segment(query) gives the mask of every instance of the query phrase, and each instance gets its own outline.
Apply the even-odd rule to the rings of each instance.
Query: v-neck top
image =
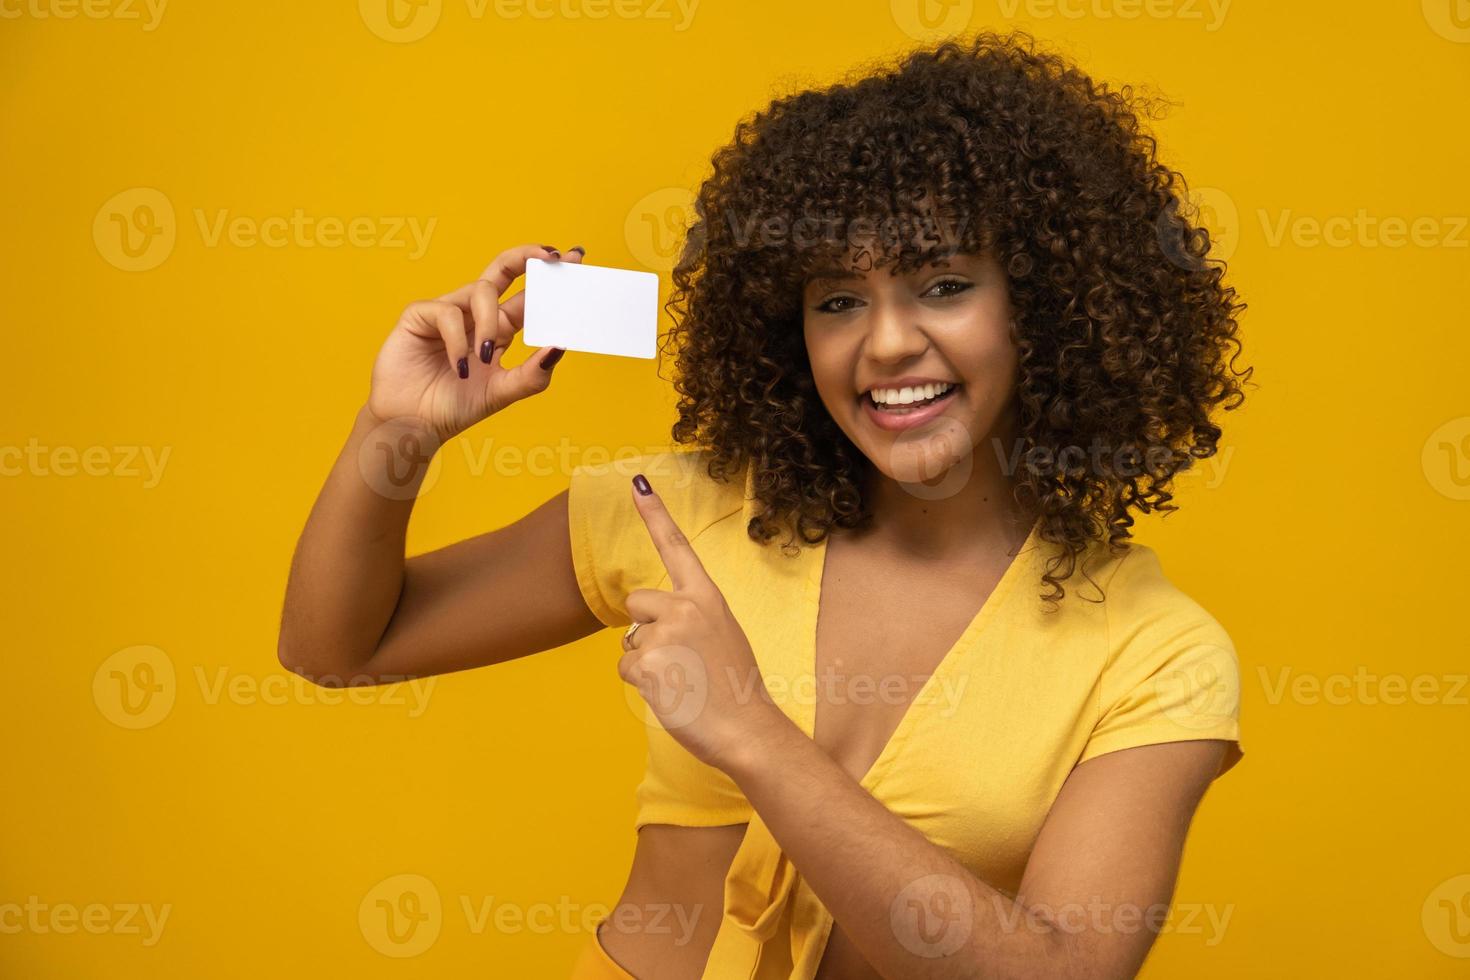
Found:
[[[1098,549],[1086,565],[1091,582],[1074,575],[1060,604],[1046,603],[1041,578],[1051,548],[1033,529],[989,596],[916,693],[859,785],[992,887],[1015,895],[1041,825],[1072,767],[1104,753],[1141,745],[1201,739],[1230,741],[1220,775],[1239,761],[1239,668],[1230,636],[1208,612],[1168,581],[1153,550],[1134,543],[1119,557]],[[771,700],[809,737],[813,735],[817,697],[816,630],[827,541],[784,553],[784,534],[759,545],[746,532],[754,507],[753,469],[728,482],[709,477],[707,450],[675,450],[574,468],[568,492],[569,531],[577,582],[588,608],[609,628],[630,625],[625,596],[639,588],[668,589],[668,576],[632,500],[631,478],[643,472],[685,534],[747,636]],[[725,879],[723,916],[704,976],[812,980],[834,922],[729,775],[696,759],[663,729],[645,705],[648,741],[645,773],[637,788],[636,828],[652,823],[688,826],[748,825]]]

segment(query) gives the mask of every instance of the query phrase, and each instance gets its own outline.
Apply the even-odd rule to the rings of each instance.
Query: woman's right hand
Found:
[[[562,257],[552,246],[524,245],[503,251],[475,281],[436,299],[410,303],[379,351],[373,369],[367,410],[380,421],[413,418],[427,426],[440,443],[517,401],[548,388],[552,365],[561,356],[559,348],[541,348],[513,369],[501,367],[501,358],[522,326],[524,290],[501,302],[500,296],[525,271],[527,259],[580,262],[584,252],[579,246]]]

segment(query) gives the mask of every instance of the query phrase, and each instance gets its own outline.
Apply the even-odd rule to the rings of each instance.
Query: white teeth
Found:
[[[948,383],[930,383],[924,385],[907,387],[899,389],[874,389],[869,393],[874,402],[881,405],[906,405],[919,401],[926,401],[946,392],[956,386]]]

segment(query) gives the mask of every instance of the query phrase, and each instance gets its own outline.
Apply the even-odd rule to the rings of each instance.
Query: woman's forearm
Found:
[[[730,773],[805,880],[871,965],[885,977],[936,980],[955,978],[1074,975],[1065,938],[1033,918],[1023,927],[1016,926],[1031,917],[1013,899],[977,878],[949,854],[889,810],[794,724],[777,725],[767,740],[754,745]],[[921,918],[912,936],[899,925],[916,913]]]
[[[343,684],[373,654],[396,608],[404,577],[406,532],[415,499],[438,443],[426,431],[398,423],[384,424],[363,405],[310,513],[295,550],[286,589],[278,653],[283,666],[320,683]]]

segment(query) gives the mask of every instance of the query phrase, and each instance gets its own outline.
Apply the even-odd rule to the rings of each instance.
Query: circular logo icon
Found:
[[[1161,249],[1168,260],[1179,267],[1192,270],[1203,267],[1207,259],[1229,260],[1237,249],[1240,237],[1239,213],[1232,197],[1219,188],[1205,187],[1190,190],[1184,202],[1174,201],[1156,220],[1156,233]],[[1209,232],[1210,242],[1207,256],[1194,255],[1192,243],[1195,237],[1191,229],[1204,228]]]
[[[1425,442],[1421,455],[1423,471],[1431,486],[1442,495],[1453,500],[1470,500],[1470,415],[1448,421],[1434,431]]]
[[[430,948],[438,938],[442,925],[442,901],[436,886],[424,876],[415,874],[400,874],[383,880],[369,890],[360,903],[358,916],[360,931],[370,946],[385,957],[404,958],[418,956]]]
[[[1168,669],[1157,675],[1154,680],[1154,691],[1167,717],[1179,726],[1192,730],[1210,729],[1237,716],[1239,707],[1240,691],[1238,663],[1234,652],[1219,646],[1206,644],[1192,649]]]
[[[960,33],[968,27],[974,8],[973,0],[890,0],[890,10],[894,22],[904,33],[921,42],[937,41],[940,37]]]
[[[379,495],[392,500],[406,500],[424,496],[436,483],[443,466],[438,451],[441,445],[418,418],[406,416],[387,420],[372,429],[360,445],[358,457],[359,470],[368,486]],[[422,481],[415,482],[417,475],[426,468]]]
[[[1431,29],[1440,36],[1454,43],[1470,43],[1470,9],[1465,0],[1422,0],[1422,7],[1424,16]]]
[[[646,195],[631,207],[625,221],[625,240],[634,259],[649,270],[666,273],[674,267],[680,255],[696,216],[694,194],[685,188],[666,187]]]
[[[160,265],[169,257],[175,245],[177,232],[174,210],[169,198],[156,188],[136,187],[118,193],[103,204],[94,216],[93,233],[94,243],[103,259],[120,270],[131,272],[147,271]]]
[[[629,706],[647,725],[673,730],[695,721],[703,711],[708,699],[709,681],[704,660],[691,648],[679,645],[671,645],[647,651],[638,662],[639,677],[636,684],[625,684],[624,693]],[[761,679],[757,675],[752,682],[759,684]],[[640,638],[635,635],[635,645]]]
[[[425,37],[437,26],[442,12],[442,0],[359,0],[358,5],[361,18],[370,31],[381,39],[394,43],[412,43]]]
[[[1443,881],[1427,896],[1421,911],[1422,926],[1429,941],[1441,952],[1454,958],[1470,958],[1470,874],[1462,874]]]
[[[923,500],[949,499],[963,490],[970,480],[974,466],[974,445],[965,426],[957,420],[946,416],[940,416],[914,428],[897,432],[887,450],[888,466],[887,470],[907,494]]]
[[[139,645],[117,651],[104,660],[94,673],[93,684],[94,702],[103,716],[120,727],[134,730],[152,727],[162,721],[170,714],[176,698],[177,687],[174,665],[166,653],[155,646]]]
[[[938,958],[952,954],[968,940],[972,926],[974,914],[972,896],[963,881],[953,875],[937,873],[916,879],[901,890],[890,906],[890,924],[896,938],[910,952],[926,958]]]

